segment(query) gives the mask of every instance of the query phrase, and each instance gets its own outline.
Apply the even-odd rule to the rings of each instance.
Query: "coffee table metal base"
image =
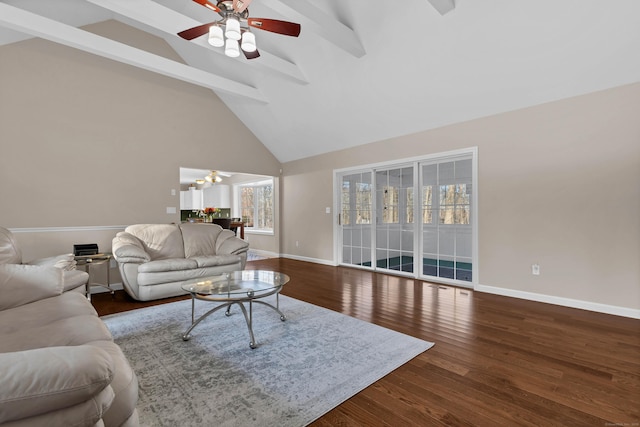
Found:
[[[250,340],[249,344],[251,349],[257,348],[257,344],[254,336],[253,327],[252,329],[253,321],[252,315],[253,309],[253,303],[261,304],[270,307],[280,315],[280,321],[286,321],[286,317],[279,308],[279,295],[276,293],[276,306],[264,301],[252,299],[233,301],[216,306],[202,315],[196,320],[194,315],[195,305],[195,300],[199,298],[192,294],[192,324],[183,335],[182,339],[187,342],[190,338],[190,332],[203,320],[215,312],[225,308],[227,309],[225,313],[226,317],[231,315],[231,308],[235,303],[239,306],[245,318],[249,332]],[[248,312],[243,302],[249,302],[249,310]]]

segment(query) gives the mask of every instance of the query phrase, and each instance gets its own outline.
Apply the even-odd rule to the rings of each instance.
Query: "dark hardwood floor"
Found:
[[[269,259],[249,262],[246,268],[275,270],[288,274],[292,280],[284,288],[283,294],[327,308],[410,335],[437,343],[432,348],[367,388],[314,422],[311,426],[498,426],[640,426],[640,320],[626,318],[505,297],[348,268],[328,266],[286,259]],[[134,302],[120,290],[113,299],[109,294],[93,295],[93,303],[100,315],[186,298],[182,297],[146,303]]]

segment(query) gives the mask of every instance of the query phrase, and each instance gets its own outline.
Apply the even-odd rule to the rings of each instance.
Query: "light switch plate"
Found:
[[[532,274],[535,275],[540,275],[540,268],[539,264],[533,264],[532,267]]]

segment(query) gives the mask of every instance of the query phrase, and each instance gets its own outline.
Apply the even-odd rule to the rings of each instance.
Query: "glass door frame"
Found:
[[[374,186],[375,196],[373,201],[374,205],[372,247],[373,245],[373,258],[376,262],[375,271],[391,274],[411,277],[415,276],[417,266],[415,260],[419,250],[416,230],[418,230],[416,211],[418,204],[416,200],[417,193],[415,191],[418,175],[417,163],[414,161],[409,162],[397,163],[384,167],[379,166],[372,169],[374,179],[373,184]],[[383,216],[378,210],[379,207],[384,205],[384,201],[379,200],[380,189],[378,179],[381,173],[387,173],[395,171],[400,171],[400,181],[404,181],[405,177],[401,170],[411,168],[412,181],[414,190],[413,199],[412,214],[414,219],[413,223],[403,222],[402,216],[406,217],[407,211],[406,206],[406,194],[401,194],[403,189],[402,185],[398,186],[398,217],[397,230],[400,233],[396,236],[399,240],[397,249],[393,249],[389,239],[384,248],[379,247],[378,242],[378,232],[385,228],[385,224],[394,224],[392,223],[383,223]],[[412,228],[413,234],[412,238],[411,251],[413,262],[412,272],[407,271],[402,267],[405,250],[403,244],[403,234],[408,228]],[[378,255],[378,249],[386,249],[387,253],[395,251],[399,256],[399,269],[382,267],[377,264],[381,259]],[[388,233],[387,240],[392,236]],[[391,261],[388,257],[386,261]]]
[[[333,210],[335,214],[333,223],[334,265],[340,265],[355,268],[359,268],[391,274],[412,277],[426,281],[453,285],[468,288],[475,288],[479,285],[478,238],[479,233],[478,208],[478,195],[479,191],[478,174],[478,147],[470,147],[465,149],[454,150],[422,156],[338,169],[333,170]],[[472,278],[471,282],[424,275],[422,262],[415,263],[415,259],[422,258],[422,252],[423,244],[422,240],[421,207],[421,191],[420,187],[414,190],[414,273],[409,273],[386,269],[377,269],[374,262],[376,242],[375,227],[371,237],[372,255],[372,267],[346,264],[342,262],[342,228],[340,224],[342,176],[355,173],[371,172],[374,184],[373,207],[373,225],[376,225],[376,215],[375,208],[377,204],[375,192],[375,178],[376,170],[386,170],[405,167],[411,164],[414,168],[414,186],[421,183],[422,166],[420,162],[439,160],[454,159],[463,155],[471,156],[472,164],[472,175],[473,191],[471,197],[472,256]]]

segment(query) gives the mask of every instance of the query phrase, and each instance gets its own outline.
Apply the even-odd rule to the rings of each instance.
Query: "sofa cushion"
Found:
[[[42,299],[62,294],[63,289],[63,270],[53,267],[45,267],[25,265],[9,264],[4,265],[0,265],[0,310],[18,306]]]
[[[141,288],[153,285],[160,285],[172,283],[180,284],[187,280],[195,279],[234,270],[239,270],[241,264],[239,260],[237,263],[218,266],[214,266],[184,270],[150,273],[140,273],[138,276],[138,283]],[[185,292],[178,292],[176,295],[181,294]],[[176,289],[180,289],[179,285]]]
[[[64,408],[90,401],[110,384],[114,374],[114,365],[110,355],[98,347],[85,345],[86,346],[41,348],[20,352],[0,354],[0,365],[12,367],[0,372],[0,424],[7,422]],[[113,392],[109,391],[98,409],[96,403],[92,402],[93,412],[92,422],[97,422],[101,417],[102,411],[108,407],[113,399]]]
[[[44,299],[10,309],[0,311],[0,339],[1,341],[3,335],[17,332],[28,333],[30,329],[47,325],[53,322],[66,318],[72,318],[79,315],[88,315],[97,316],[96,311],[83,294],[75,292],[67,292],[55,297]],[[0,341],[0,348],[2,348],[2,344]]]
[[[29,416],[26,418],[7,423],[1,425],[4,427],[49,427],[54,426],[77,427],[105,427],[102,417],[109,405],[113,405],[114,393],[110,387],[106,387],[93,398],[80,403],[53,411],[37,415]],[[138,427],[139,423],[134,425]]]
[[[137,224],[126,227],[125,232],[132,234],[140,240],[145,250],[150,256],[151,260],[178,258],[184,258],[184,246],[181,232],[177,225],[169,224]]]
[[[97,341],[90,344],[104,350],[109,354],[114,362],[115,373],[112,381],[110,385],[116,395],[110,409],[104,414],[103,419],[106,426],[122,426],[135,412],[138,399],[138,380],[133,370],[128,361],[122,352],[121,348],[113,342],[109,341]]]
[[[241,262],[241,257],[238,255],[218,255],[216,256],[199,256],[191,258],[192,260],[196,261],[198,268],[225,265],[233,264]]]
[[[219,226],[215,224],[182,223],[180,227],[183,236],[185,257],[190,258],[206,255],[216,255],[216,240],[223,229]]]
[[[0,335],[0,353],[20,351],[46,347],[67,346],[76,346],[99,340],[112,341],[112,336],[105,324],[96,315],[74,315],[41,325],[28,328],[21,328],[14,332]]]
[[[138,273],[162,272],[194,269],[198,267],[197,262],[191,259],[179,258],[173,259],[167,259],[151,261],[140,265],[138,268]]]

